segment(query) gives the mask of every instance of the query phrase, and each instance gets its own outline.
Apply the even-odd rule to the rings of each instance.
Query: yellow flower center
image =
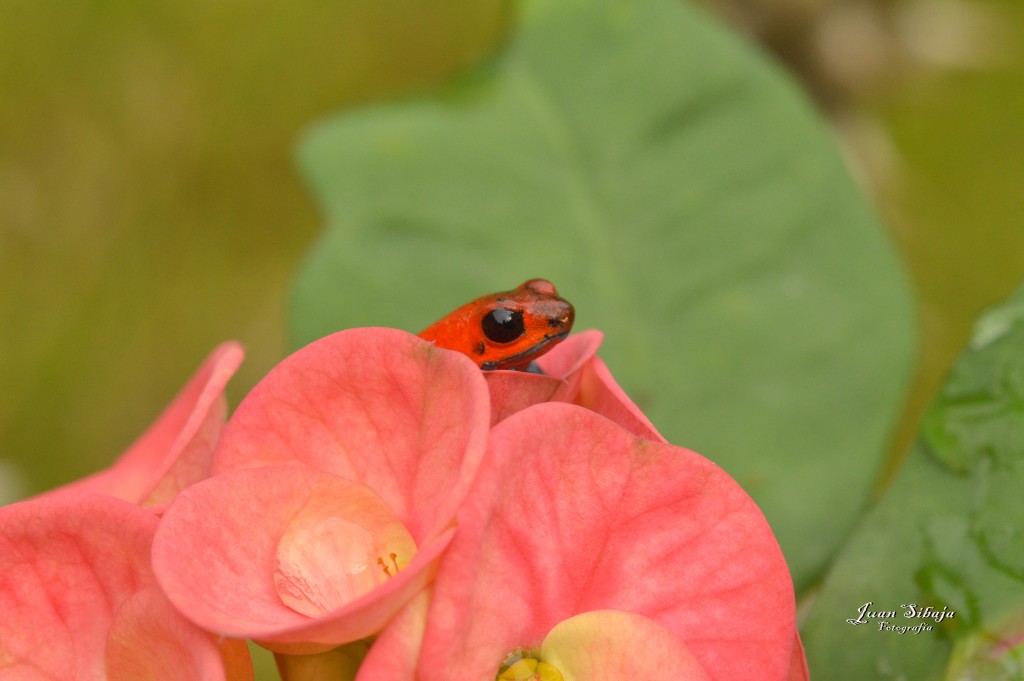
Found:
[[[340,479],[334,483],[314,491],[307,502],[292,518],[277,546],[277,563],[273,576],[275,587],[283,603],[297,612],[316,617],[341,607],[394,577],[409,563],[416,551],[416,545],[406,528],[373,492],[358,483]]]
[[[555,667],[548,663],[540,661],[538,651],[526,651],[519,649],[508,656],[502,665],[496,678],[497,681],[565,681],[562,673]]]

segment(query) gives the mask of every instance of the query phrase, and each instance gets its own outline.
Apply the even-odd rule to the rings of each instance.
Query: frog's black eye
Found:
[[[502,343],[509,343],[523,335],[525,331],[522,312],[517,310],[511,310],[503,308],[497,308],[484,316],[481,321],[481,327],[484,334],[491,342]]]

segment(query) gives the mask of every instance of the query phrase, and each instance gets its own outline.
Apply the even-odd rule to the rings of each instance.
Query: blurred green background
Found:
[[[400,0],[288,4],[95,2],[71,6],[6,0],[0,4],[0,472],[0,499],[9,499],[79,477],[112,459],[146,426],[217,341],[237,337],[248,346],[248,360],[229,392],[234,403],[285,351],[283,305],[297,264],[322,223],[291,162],[293,144],[310,122],[346,106],[427,88],[496,48],[514,21],[514,6],[502,1],[413,3]],[[1024,10],[1015,2],[722,2],[709,8],[778,54],[820,103],[885,217],[916,284],[922,337],[921,365],[894,452],[903,451],[922,408],[960,348],[976,311],[1008,292],[1024,275],[1020,187],[1024,186]]]
[[[221,2],[52,4],[0,2],[0,396],[0,458],[8,475],[20,475],[27,493],[76,478],[107,463],[139,434],[218,342],[233,337],[245,343],[249,355],[229,394],[234,404],[284,353],[283,306],[297,262],[322,225],[311,198],[299,182],[290,157],[296,137],[316,118],[350,104],[427,86],[492,48],[506,27],[509,5],[502,2],[369,2],[261,4]],[[7,501],[18,494],[8,479]]]
[[[228,392],[233,405],[285,353],[285,301],[300,259],[323,225],[310,194],[301,184],[292,162],[293,145],[310,123],[349,105],[425,90],[492,51],[515,24],[514,4],[499,0],[415,2],[391,0],[275,4],[218,2],[53,4],[0,0],[0,503],[77,478],[107,464],[146,427],[215,344],[234,337],[246,344],[249,358]],[[920,364],[889,465],[894,470],[929,398],[961,348],[977,311],[1007,294],[1024,278],[1024,7],[1015,1],[719,0],[708,7],[783,61],[829,117],[854,169],[888,225],[915,284],[921,337]]]

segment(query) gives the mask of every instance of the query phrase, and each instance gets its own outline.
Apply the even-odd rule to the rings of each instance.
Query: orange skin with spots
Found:
[[[460,352],[473,359],[482,370],[508,369],[525,370],[531,361],[544,354],[568,335],[574,322],[574,307],[560,296],[552,283],[543,279],[532,279],[512,290],[483,296],[453,311],[418,334],[423,339],[434,342],[437,347]]]

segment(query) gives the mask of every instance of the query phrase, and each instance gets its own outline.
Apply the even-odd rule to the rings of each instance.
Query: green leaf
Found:
[[[837,560],[811,612],[803,633],[812,674],[829,679],[1024,679],[1024,433],[1024,287],[1006,303],[981,317],[971,344],[954,369],[925,418],[920,439],[902,471],[879,505],[870,513]],[[905,617],[904,604],[948,608],[957,614],[916,635],[880,630],[878,621],[852,627],[844,621],[869,600],[877,610],[895,610],[897,625],[917,623]]]
[[[699,451],[724,466],[759,502],[776,531],[799,585],[820,571],[862,511],[902,393],[912,339],[908,295],[889,244],[846,173],[833,143],[805,99],[768,61],[689,6],[670,0],[565,0],[527,4],[518,33],[501,57],[440,93],[340,115],[314,128],[301,146],[300,163],[328,215],[329,227],[301,272],[294,299],[294,339],[298,345],[342,327],[380,324],[416,331],[477,295],[511,288],[531,277],[548,277],[577,308],[577,326],[606,331],[602,355],[618,379],[670,441]]]

